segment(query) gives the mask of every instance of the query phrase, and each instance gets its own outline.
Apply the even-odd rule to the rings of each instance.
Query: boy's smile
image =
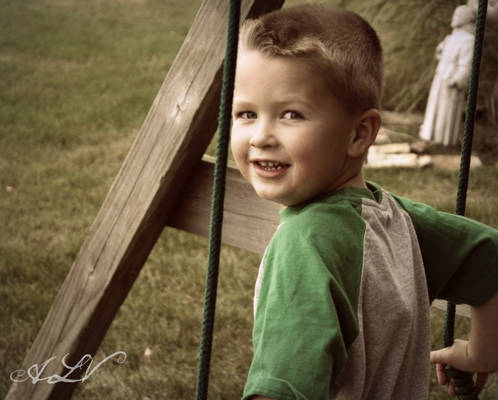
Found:
[[[279,176],[283,175],[290,166],[290,165],[285,163],[281,163],[277,161],[261,160],[253,160],[252,163],[256,174],[263,178],[275,178]]]
[[[354,121],[331,93],[324,78],[304,60],[290,57],[266,57],[259,52],[242,50],[238,61],[234,97],[232,137],[232,152],[242,174],[252,185],[259,196],[286,205],[294,205],[324,192],[352,185],[357,172],[347,154],[348,146],[354,136]]]

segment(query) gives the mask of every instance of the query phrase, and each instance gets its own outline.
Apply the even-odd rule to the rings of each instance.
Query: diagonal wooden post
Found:
[[[198,164],[216,128],[228,6],[227,0],[204,0],[190,30],[154,101],[137,137],[118,174],[98,214],[78,255],[21,367],[25,369],[55,356],[58,362],[51,362],[44,371],[43,376],[66,373],[59,360],[68,352],[67,364],[74,365],[86,354],[94,355],[116,313],[126,297],[164,226],[169,213],[174,209],[180,187],[191,178],[194,166]],[[33,385],[30,380],[12,385],[6,399],[24,400],[69,399],[77,384],[39,382]],[[241,17],[255,16],[280,7],[285,0],[243,0]],[[69,378],[78,379],[76,371]]]

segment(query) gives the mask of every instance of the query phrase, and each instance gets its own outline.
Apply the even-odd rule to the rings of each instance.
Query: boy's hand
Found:
[[[462,371],[473,373],[479,370],[479,368],[475,360],[472,360],[469,355],[468,346],[468,341],[460,340],[456,339],[451,347],[448,347],[440,350],[432,351],[430,354],[430,361],[432,364],[436,364],[436,371],[438,383],[442,385],[448,385],[448,391],[451,396],[455,396],[456,394],[453,386],[445,371],[446,365],[450,365],[453,367]],[[475,386],[479,393],[484,387],[488,377],[488,372],[477,372],[477,375],[475,379]]]
[[[450,384],[449,392],[454,395],[454,391],[444,370],[445,365],[450,365],[459,370],[477,374],[475,385],[478,390],[481,390],[485,383],[487,378],[487,374],[498,370],[498,342],[496,339],[498,336],[498,291],[493,296],[484,303],[478,306],[471,307],[471,323],[469,341],[455,340],[452,346],[439,350],[431,352],[430,357],[431,364],[437,364],[437,373],[439,384]]]

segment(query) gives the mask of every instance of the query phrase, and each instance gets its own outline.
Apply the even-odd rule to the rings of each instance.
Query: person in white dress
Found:
[[[474,39],[474,29],[475,13],[471,6],[463,5],[455,9],[451,24],[453,31],[437,46],[436,57],[439,61],[431,87],[425,113],[424,120],[419,135],[424,140],[437,142],[447,146],[458,144],[463,132],[463,118],[465,106],[465,100],[471,67]]]

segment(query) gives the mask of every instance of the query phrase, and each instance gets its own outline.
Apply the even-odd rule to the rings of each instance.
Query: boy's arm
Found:
[[[431,362],[437,364],[437,376],[440,384],[448,384],[449,380],[444,371],[444,365],[449,364],[456,368],[470,372],[477,372],[476,387],[481,390],[485,383],[488,371],[496,370],[498,359],[498,293],[498,265],[496,261],[498,253],[498,233],[495,229],[463,217],[438,211],[426,205],[395,196],[402,207],[409,213],[415,228],[424,260],[430,300],[442,298],[457,304],[464,303],[471,305],[471,332],[469,341],[456,340],[452,347],[431,352]],[[451,384],[449,390],[454,396],[454,390]]]
[[[290,398],[303,399],[328,399],[331,387],[347,361],[347,348],[358,334],[357,301],[358,295],[356,287],[362,269],[350,267],[347,275],[340,269],[342,265],[338,248],[343,243],[351,249],[357,237],[344,232],[339,240],[331,241],[330,236],[321,234],[322,230],[331,229],[325,223],[315,229],[312,235],[307,229],[318,224],[312,217],[304,213],[282,225],[275,235],[264,256],[264,270],[258,298],[253,333],[253,344],[254,354],[243,394],[243,400],[263,398],[276,399]],[[362,255],[361,251],[348,254],[351,265],[360,263]]]
[[[469,372],[494,372],[498,369],[498,293],[496,293],[483,305],[471,308],[471,327],[469,341],[458,340],[450,347],[431,352],[431,363],[450,365],[458,369]]]
[[[398,202],[408,213],[414,225],[422,254],[425,269],[430,301],[437,298],[447,300],[457,304],[468,304],[472,306],[483,304],[498,290],[498,230],[467,218],[460,216],[438,211],[427,205],[411,201],[402,197],[393,195]]]

